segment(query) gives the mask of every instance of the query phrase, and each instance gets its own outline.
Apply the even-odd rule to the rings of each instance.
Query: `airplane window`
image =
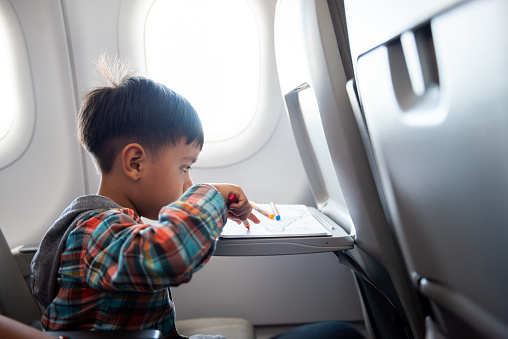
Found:
[[[9,1],[0,1],[0,73],[2,77],[0,84],[0,101],[2,105],[0,112],[0,169],[8,166],[16,161],[28,147],[31,141],[35,125],[35,99],[29,59],[23,32],[16,13]]]
[[[3,25],[0,25],[0,74],[2,74],[2,81],[0,81],[0,101],[2,104],[2,108],[0,111],[0,141],[5,137],[11,128],[13,122],[14,110],[14,98],[11,68],[10,66],[5,39],[5,34]]]
[[[172,1],[155,1],[150,10],[146,21],[145,36],[146,67],[148,76],[164,84],[187,98],[196,109],[202,121],[205,134],[205,143],[215,143],[233,139],[243,132],[253,120],[258,110],[260,79],[260,64],[259,35],[256,20],[248,2],[236,0],[174,0]]]

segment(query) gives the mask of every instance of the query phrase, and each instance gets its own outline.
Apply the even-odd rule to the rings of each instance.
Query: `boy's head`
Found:
[[[85,96],[78,117],[78,133],[80,142],[93,157],[99,170],[103,174],[109,173],[117,156],[121,153],[124,147],[131,143],[137,143],[141,145],[155,157],[169,146],[175,146],[183,142],[188,145],[196,144],[200,149],[204,142],[204,137],[201,123],[197,113],[187,100],[165,86],[147,78],[134,76],[128,71],[121,71],[126,68],[117,63],[115,67],[118,79],[116,80],[107,66],[103,57],[98,65],[101,72],[110,84],[106,86],[94,89]]]

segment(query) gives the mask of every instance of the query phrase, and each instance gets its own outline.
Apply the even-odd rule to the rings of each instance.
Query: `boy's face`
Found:
[[[156,158],[148,162],[145,173],[143,177],[144,182],[141,196],[136,206],[138,211],[141,215],[150,219],[157,220],[160,209],[165,206],[175,201],[189,188],[193,185],[190,175],[190,168],[197,160],[200,150],[196,143],[187,144],[183,141],[175,146],[170,146],[160,151]]]

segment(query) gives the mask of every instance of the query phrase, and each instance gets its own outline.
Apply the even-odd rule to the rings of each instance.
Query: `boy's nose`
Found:
[[[183,191],[185,192],[188,189],[193,185],[193,182],[190,176],[190,174],[188,174],[186,179],[184,183]]]

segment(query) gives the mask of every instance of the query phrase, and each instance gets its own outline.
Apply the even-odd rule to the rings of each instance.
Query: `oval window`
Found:
[[[249,6],[245,1],[233,0],[174,0],[170,1],[154,1],[147,17],[145,29],[145,44],[147,75],[151,78],[166,85],[188,99],[197,111],[201,119],[205,135],[205,143],[216,143],[234,138],[243,132],[252,121],[258,109],[260,64],[259,37],[256,20]]]
[[[30,144],[35,125],[35,99],[33,87],[32,74],[25,39],[16,13],[9,0],[0,0],[0,73],[2,77],[0,84],[0,101],[3,107],[0,111],[0,169],[8,166],[15,162],[20,157]]]
[[[2,140],[7,134],[11,128],[14,114],[14,95],[11,68],[9,61],[4,33],[4,27],[0,25],[0,74],[4,75],[0,85],[0,101],[3,107],[0,111],[0,140]]]

